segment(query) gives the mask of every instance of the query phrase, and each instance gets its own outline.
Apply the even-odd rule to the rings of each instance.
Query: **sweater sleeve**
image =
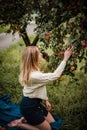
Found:
[[[62,61],[55,71],[52,73],[43,73],[38,71],[34,73],[34,71],[31,77],[31,81],[32,79],[34,83],[35,81],[35,84],[38,84],[43,85],[51,81],[58,79],[58,77],[60,77],[66,65],[66,62],[64,61]]]

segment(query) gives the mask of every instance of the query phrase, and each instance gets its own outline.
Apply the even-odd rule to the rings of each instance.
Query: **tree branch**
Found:
[[[32,43],[33,46],[37,46],[36,45],[39,39],[39,35],[37,35],[34,39]]]

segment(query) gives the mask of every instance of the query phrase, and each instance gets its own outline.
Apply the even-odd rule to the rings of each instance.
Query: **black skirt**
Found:
[[[39,125],[40,124],[44,121],[46,116],[47,116],[48,112],[44,106],[43,107],[42,100],[41,99],[35,98],[23,97],[22,101],[20,105],[20,109],[23,116],[27,121],[27,123],[28,123],[35,126],[35,125]]]

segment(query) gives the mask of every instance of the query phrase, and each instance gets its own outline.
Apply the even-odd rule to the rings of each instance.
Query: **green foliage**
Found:
[[[20,41],[18,45],[18,43],[14,45],[13,45],[9,48],[3,51],[0,51],[0,95],[5,95],[3,94],[10,93],[11,95],[12,101],[16,102],[17,103],[19,102],[22,95],[22,88],[19,83],[18,81],[18,77],[20,69],[20,64],[21,60],[20,62],[22,52],[24,47],[24,45],[22,41]]]
[[[37,8],[37,4],[36,4],[35,0],[15,0],[17,1],[11,0],[0,0],[0,25],[5,25],[5,26],[9,24],[10,28],[9,26],[8,32],[12,32],[10,31],[14,32],[12,33],[19,32],[19,34],[23,39],[26,45],[27,46],[31,45],[31,43],[29,37],[28,37],[26,29],[28,24],[30,24],[30,23],[32,19],[31,14],[33,14]],[[37,40],[35,40],[36,43],[34,43],[34,46],[37,42]],[[36,39],[38,39],[37,36]]]
[[[8,25],[6,26],[0,26],[0,33],[8,32],[6,31],[9,30],[10,26]]]
[[[68,75],[74,76],[73,72],[78,68],[78,63],[77,65],[78,60],[80,63],[83,59],[85,61],[84,65],[81,67],[86,71],[84,71],[86,74],[87,70],[87,65],[86,67],[87,59],[87,21],[87,17],[86,13],[87,9],[87,1],[83,0],[64,0],[66,1],[58,0],[48,0],[39,2],[40,7],[38,16],[36,20],[37,26],[37,32],[40,38],[40,40],[44,42],[43,49],[50,47],[53,51],[53,55],[51,58],[50,62],[51,64],[49,66],[52,70],[55,69],[62,59],[63,57],[63,53],[68,46],[70,47],[73,46],[73,54],[69,61],[65,71],[64,73]],[[73,68],[75,69],[72,69]]]
[[[64,122],[63,127],[62,126],[61,130],[75,130],[75,128],[78,128],[78,130],[85,130],[87,129],[87,125],[86,123],[87,119],[86,115],[87,117],[87,84],[86,86],[87,82],[87,75],[84,75],[84,73],[78,73],[76,78],[78,79],[78,83],[71,79],[70,76],[66,77],[67,76],[62,77],[62,81],[57,80],[56,84],[53,83],[48,85],[48,92],[49,98],[52,104],[52,111],[53,113],[57,113],[62,119],[63,117]]]
[[[4,25],[8,24],[12,25],[10,26],[12,30],[13,29],[15,31],[16,31],[25,26],[27,26],[28,23],[31,19],[31,15],[33,12],[34,8],[33,3],[34,5],[34,1],[32,0],[27,1],[29,0],[16,0],[16,2],[13,0],[7,0],[9,1],[4,0],[0,0],[0,14],[1,12],[0,17],[0,23],[2,24],[6,24]]]

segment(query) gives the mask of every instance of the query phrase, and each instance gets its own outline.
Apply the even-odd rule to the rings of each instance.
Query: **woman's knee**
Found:
[[[36,127],[40,129],[41,130],[52,130],[50,125],[45,119],[45,121],[38,125]]]
[[[55,122],[55,120],[53,116],[52,116],[50,112],[49,111],[47,117],[45,117],[45,120],[47,120],[47,122],[52,123],[50,122]]]

